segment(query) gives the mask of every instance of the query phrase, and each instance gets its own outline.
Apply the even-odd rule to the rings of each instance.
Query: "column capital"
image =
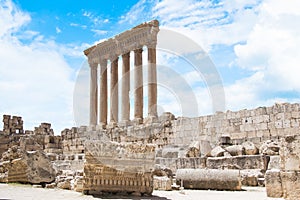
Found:
[[[114,61],[119,59],[119,56],[116,54],[112,54],[109,56],[109,60],[112,62],[110,63],[114,62]]]
[[[107,64],[107,59],[102,59],[100,60],[99,61],[100,65],[102,66],[106,66]]]
[[[123,54],[122,55],[122,59],[125,60],[130,58],[130,52]]]
[[[91,69],[97,69],[98,65],[98,63],[89,61],[88,62]]]
[[[147,48],[150,49],[156,49],[157,44],[156,40],[155,42],[153,42],[146,44]]]
[[[135,49],[134,51],[135,55],[137,53],[142,53],[143,51],[142,47],[138,49]]]
[[[116,57],[115,57],[109,61],[111,61],[111,63],[113,63],[118,62],[119,58],[117,55]]]

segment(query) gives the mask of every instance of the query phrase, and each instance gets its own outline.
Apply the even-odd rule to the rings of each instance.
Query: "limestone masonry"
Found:
[[[79,191],[92,194],[100,194],[107,192],[126,192],[136,194],[151,194],[154,187],[169,190],[181,184],[186,185],[184,177],[189,177],[196,173],[201,183],[195,182],[190,182],[188,187],[203,189],[224,189],[235,190],[240,188],[240,184],[254,186],[260,185],[264,186],[265,177],[268,196],[292,198],[299,195],[297,187],[299,169],[299,138],[300,104],[291,104],[285,103],[272,106],[234,112],[230,111],[213,115],[194,118],[176,118],[170,113],[165,113],[159,117],[156,122],[144,124],[124,124],[104,129],[99,126],[89,126],[75,127],[63,130],[60,136],[54,135],[50,124],[43,123],[33,131],[25,131],[17,133],[13,129],[0,131],[0,148],[2,152],[0,166],[0,182],[40,183],[48,187],[57,187]],[[226,185],[210,184],[217,180],[218,174],[224,174],[222,180],[218,183],[234,181],[231,188]],[[181,169],[201,169],[205,171],[186,171],[184,176],[175,176]],[[206,174],[212,173],[210,181],[201,180],[201,173]],[[227,174],[225,169],[239,170],[239,173]],[[38,157],[37,161],[31,158],[33,156]],[[214,168],[218,171],[206,171]],[[235,180],[232,174],[238,174]],[[48,166],[38,168],[33,166]],[[39,172],[41,168],[46,171]],[[294,188],[289,188],[292,183]],[[8,120],[7,115],[3,117]],[[37,173],[39,178],[35,179]]]

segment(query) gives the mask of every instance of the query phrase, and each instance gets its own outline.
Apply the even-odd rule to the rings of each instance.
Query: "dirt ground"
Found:
[[[195,190],[172,191],[154,191],[152,197],[145,197],[111,196],[106,196],[99,198],[87,195],[72,191],[56,189],[35,188],[29,185],[9,184],[0,184],[0,200],[61,200],[80,200],[103,199],[132,199],[145,200],[149,199],[158,200],[228,200],[280,200],[273,198],[268,198],[266,195],[265,188],[257,187],[246,187],[244,191],[237,191],[233,192],[227,191]]]

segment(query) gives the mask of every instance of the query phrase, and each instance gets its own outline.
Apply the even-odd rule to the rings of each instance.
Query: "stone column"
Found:
[[[142,48],[140,49],[134,50],[134,68],[135,66],[134,73],[134,90],[134,116],[135,120],[139,123],[142,123],[143,115],[143,79],[142,60]]]
[[[157,117],[157,79],[156,60],[156,48],[154,47],[148,47],[148,117]]]
[[[107,60],[101,60],[100,63],[100,121],[100,125],[105,126],[107,123]]]
[[[122,121],[129,121],[130,117],[130,101],[129,97],[130,85],[130,71],[129,73],[130,67],[130,52],[127,53],[122,55],[122,108],[121,106],[122,112]]]
[[[110,107],[110,122],[113,123],[117,123],[118,121],[118,57],[113,61],[111,63],[111,77],[110,94],[111,98]]]
[[[98,108],[97,103],[98,105],[98,94],[97,89],[98,91],[97,82],[97,73],[98,63],[92,63],[88,64],[90,65],[90,125],[97,125],[97,120]]]

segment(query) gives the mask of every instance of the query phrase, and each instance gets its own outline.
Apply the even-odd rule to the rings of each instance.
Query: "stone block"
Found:
[[[206,158],[180,158],[176,159],[176,169],[183,169],[187,168],[194,169],[201,168],[201,169],[206,167]]]
[[[154,190],[171,191],[172,189],[172,179],[166,176],[153,176],[153,186]]]
[[[282,171],[280,172],[282,184],[283,197],[287,200],[298,200],[300,196],[300,175],[299,171]],[[274,183],[272,186],[275,187],[276,187]]]
[[[300,159],[299,161],[300,155],[300,141],[298,137],[296,136],[289,136],[284,139],[281,140],[280,156],[281,164],[281,169],[284,170],[291,170],[298,171],[300,167]]]
[[[279,198],[283,197],[283,191],[282,182],[279,170],[267,170],[265,177],[265,183],[267,195],[269,197],[275,198]]]
[[[268,165],[268,170],[277,169],[275,170],[280,170],[280,156],[270,156],[270,159]]]
[[[211,152],[212,148],[209,141],[205,140],[200,140],[200,152],[201,156],[207,156],[208,153]]]
[[[299,119],[300,117],[300,112],[298,111],[293,111],[291,114],[291,118],[295,119]]]
[[[223,156],[225,151],[222,147],[218,146],[214,147],[216,148],[213,148],[209,154],[210,156],[215,157],[219,157]]]
[[[256,131],[254,130],[252,131],[248,131],[246,132],[247,138],[255,138],[256,136]]]
[[[260,169],[250,169],[246,170],[240,170],[241,180],[242,185],[247,186],[257,186],[259,185],[258,180],[260,178],[264,177],[264,176]]]
[[[260,154],[267,155],[271,155],[269,156],[275,155],[279,155],[280,146],[278,142],[269,140],[268,140],[266,141],[265,141],[262,145],[259,150]]]
[[[299,126],[299,120],[297,119],[291,119],[291,127],[294,128],[298,128]]]
[[[266,156],[258,155],[251,155],[245,156],[246,155],[242,156],[236,156],[227,158],[223,157],[216,158],[208,157],[207,160],[206,164],[208,169],[257,169],[266,170],[267,166],[268,160]]]
[[[275,128],[279,129],[282,128],[283,128],[283,121],[275,121],[274,125],[275,123]]]
[[[231,157],[232,156],[244,155],[245,154],[245,150],[243,146],[241,145],[231,145],[233,146],[229,146],[225,148],[226,151],[230,153]]]
[[[258,149],[253,142],[247,141],[241,144],[243,145],[241,145],[244,149],[245,154],[248,155],[254,155],[258,154]]]

